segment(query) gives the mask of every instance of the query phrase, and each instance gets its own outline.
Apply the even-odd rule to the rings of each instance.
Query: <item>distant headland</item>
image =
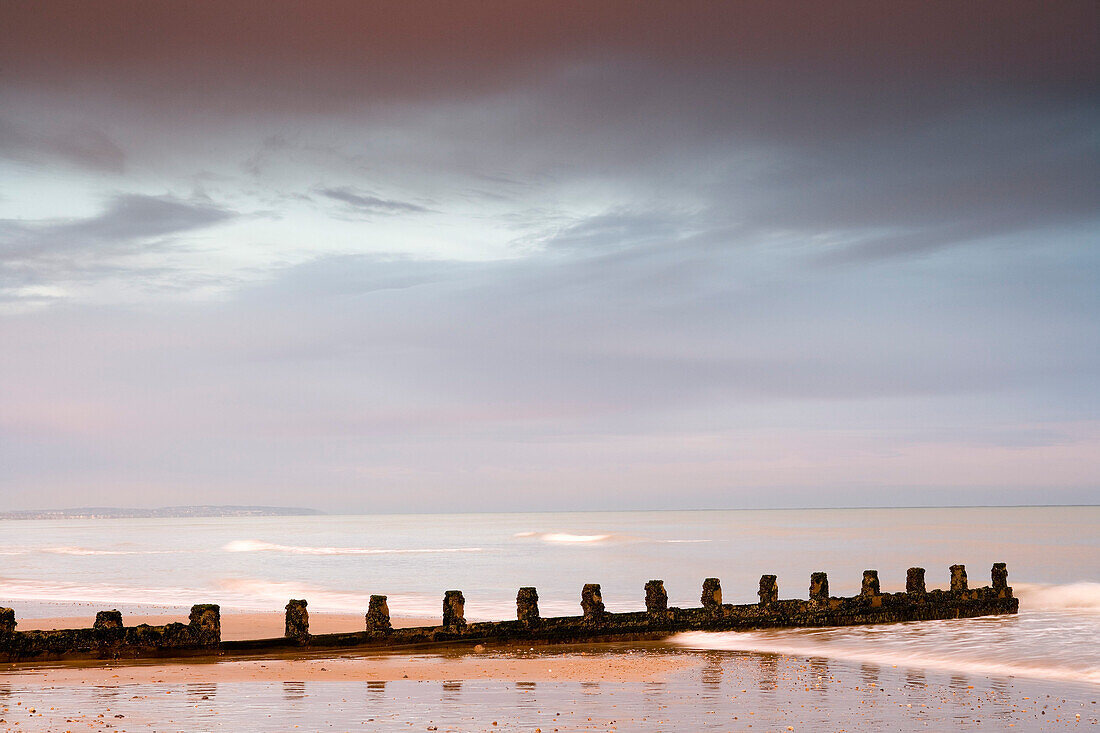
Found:
[[[206,517],[273,516],[304,516],[321,515],[325,512],[307,508],[292,507],[218,505],[197,505],[195,506],[176,506],[147,509],[107,507],[90,507],[48,510],[0,511],[0,520],[86,519],[119,518],[183,518]]]

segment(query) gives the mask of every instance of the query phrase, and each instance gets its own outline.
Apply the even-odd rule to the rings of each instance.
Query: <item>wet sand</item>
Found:
[[[659,646],[595,645],[589,650],[493,650],[427,655],[376,655],[272,659],[201,663],[154,663],[40,667],[0,673],[0,722],[13,730],[108,730],[113,731],[222,730],[246,733],[291,730],[561,731],[813,731],[875,733],[882,731],[1084,730],[1100,724],[1096,686],[918,670],[769,654],[688,651]]]
[[[0,672],[9,681],[29,685],[99,685],[322,681],[439,681],[472,680],[610,682],[645,682],[662,681],[674,674],[691,670],[701,665],[701,657],[683,654],[650,654],[632,651],[615,654],[579,652],[521,655],[487,651],[447,655],[403,654],[318,656],[170,662],[116,662],[49,665],[0,665]]]
[[[284,612],[245,612],[223,611],[221,616],[222,640],[233,640],[272,638],[284,636]],[[365,627],[364,614],[310,613],[310,629],[313,634],[320,634],[362,631]],[[17,629],[21,631],[59,629],[84,628],[93,626],[94,614],[87,616],[64,616],[45,618],[18,619]],[[175,622],[188,623],[187,614],[123,614],[123,621],[126,626],[135,626],[140,624],[159,625]],[[412,617],[395,617],[390,621],[397,628],[435,625],[439,623],[439,619]]]

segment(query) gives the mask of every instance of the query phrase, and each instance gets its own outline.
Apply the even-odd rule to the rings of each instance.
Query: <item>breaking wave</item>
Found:
[[[941,649],[921,650],[917,644],[908,648],[872,646],[868,644],[823,642],[812,638],[762,632],[687,632],[672,637],[672,642],[690,649],[724,650],[786,655],[809,658],[826,658],[866,664],[911,667],[949,672],[971,673],[986,676],[1014,676],[1100,685],[1100,664],[1079,664],[1058,660],[967,657]]]
[[[530,539],[536,539],[549,544],[574,545],[590,545],[616,542],[620,543],[641,542],[652,542],[660,544],[703,543],[710,543],[712,539],[654,539],[615,533],[585,534],[562,532],[545,532],[526,531],[513,534],[513,538]]]
[[[397,554],[467,553],[481,552],[483,548],[475,547],[445,548],[411,548],[401,549],[379,548],[345,547],[320,547],[285,545],[258,540],[235,540],[226,544],[222,549],[227,552],[280,552],[292,554],[315,555],[374,555]]]
[[[901,666],[993,676],[1016,676],[1100,685],[1100,618],[1096,602],[1100,583],[1083,582],[1064,585],[1044,585],[1017,584],[1014,589],[1022,598],[1020,614],[895,624],[805,629],[784,629],[719,633],[697,632],[678,634],[671,641],[683,647],[836,659],[858,663]]]
[[[68,555],[85,556],[108,555],[137,555],[160,554],[171,554],[179,551],[167,550],[109,550],[78,547],[50,547],[42,548],[41,551],[46,553]]]
[[[584,534],[586,535],[558,532],[548,532],[544,533],[536,532],[520,532],[512,536],[519,538],[534,538],[548,543],[561,544],[593,544],[605,542],[614,538],[614,534]]]
[[[1050,584],[1012,583],[1014,594],[1021,599],[1021,605],[1027,609],[1044,610],[1090,612],[1100,613],[1100,583],[1092,582],[1077,582],[1069,584],[1054,585]]]

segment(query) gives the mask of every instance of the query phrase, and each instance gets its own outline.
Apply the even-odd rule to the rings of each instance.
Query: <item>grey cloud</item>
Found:
[[[0,444],[56,440],[42,451],[14,449],[29,486],[71,456],[86,469],[104,454],[116,462],[103,481],[155,477],[232,492],[307,485],[362,510],[374,485],[398,508],[414,488],[428,509],[462,480],[490,503],[573,468],[583,492],[630,484],[624,472],[701,434],[727,437],[687,459],[677,447],[661,455],[711,474],[710,500],[721,504],[742,450],[782,469],[799,439],[745,449],[739,438],[793,430],[814,446],[798,459],[814,467],[838,432],[875,436],[875,450],[904,451],[933,434],[952,444],[1034,444],[1093,439],[1100,403],[1097,183],[1097,103],[1093,5],[1059,6],[1036,36],[1032,7],[998,14],[925,4],[904,11],[863,4],[823,15],[707,3],[721,18],[692,25],[655,9],[643,25],[614,6],[585,19],[549,8],[543,23],[504,22],[498,8],[455,5],[448,14],[487,13],[497,34],[473,45],[460,29],[444,39],[423,36],[418,14],[402,15],[406,37],[382,23],[342,23],[338,45],[324,33],[307,34],[310,47],[275,43],[249,19],[252,46],[217,32],[197,46],[190,30],[171,48],[199,64],[145,67],[146,36],[120,38],[124,59],[73,23],[71,44],[44,37],[70,65],[42,66],[26,87],[3,90],[21,120],[48,119],[60,129],[106,130],[124,142],[133,184],[188,190],[199,171],[214,200],[121,196],[88,220],[0,221],[0,286],[48,303],[51,284],[91,277],[187,286],[196,276],[231,284],[216,303],[183,298],[101,308],[70,301],[3,320],[0,385],[20,384],[19,394],[0,400]],[[187,234],[233,220],[243,209],[271,211],[255,232],[234,228],[225,259],[252,263],[271,279],[244,287],[221,262],[184,277],[167,251]],[[29,137],[22,127],[6,150],[63,168],[112,171],[111,146],[91,133],[75,144]],[[1096,462],[1080,453],[1072,482],[1039,469],[1037,485],[1095,486]],[[45,55],[13,30],[10,59],[33,72]],[[881,486],[887,473],[842,469],[843,479]],[[96,414],[97,435],[72,437],[92,421],[72,418],[74,404]],[[274,12],[260,25],[301,40]],[[802,496],[818,504],[811,470]],[[337,219],[331,249],[322,215]],[[687,483],[678,472],[653,494]],[[329,24],[334,16],[314,13],[302,22]],[[88,56],[96,83],[77,73]],[[421,259],[436,256],[483,258],[477,262]],[[594,453],[607,463],[586,473]]]
[[[424,213],[431,210],[415,203],[390,199],[385,199],[375,196],[358,192],[348,187],[340,187],[338,188],[323,188],[319,190],[320,194],[332,200],[340,202],[359,212],[367,214],[383,214]]]
[[[949,443],[996,444],[1047,424],[1070,444],[1100,409],[1096,282],[1100,255],[1062,241],[1037,260],[1026,248],[956,250],[950,258],[865,262],[842,268],[799,268],[796,252],[778,260],[769,245],[714,248],[708,243],[686,242],[676,247],[645,246],[591,253],[566,250],[506,261],[472,263],[344,254],[287,268],[271,281],[215,303],[182,303],[94,309],[66,305],[4,322],[8,348],[0,351],[0,384],[22,385],[0,412],[0,429],[25,441],[41,429],[57,441],[34,455],[64,456],[47,466],[24,451],[17,476],[33,484],[69,465],[82,480],[97,460],[109,462],[110,489],[155,477],[185,485],[220,486],[227,497],[308,484],[317,505],[409,511],[438,507],[439,491],[466,480],[487,503],[520,494],[548,471],[567,470],[597,495],[612,475],[619,482],[661,450],[659,461],[685,461],[724,488],[741,446],[738,433],[751,438],[758,459],[785,466],[800,448],[781,439],[768,448],[759,437],[794,431],[811,441],[849,434],[876,436],[875,450],[903,450],[950,426]],[[70,404],[96,411],[95,435],[81,435],[68,417]],[[421,498],[391,497],[395,486],[413,487]],[[638,497],[668,496],[658,480]],[[699,434],[706,436],[687,458],[681,451]],[[801,496],[828,495],[812,484]]]
[[[108,278],[127,278],[136,283],[167,280],[174,270],[166,265],[133,262],[131,256],[164,248],[174,236],[223,223],[237,216],[235,212],[205,200],[184,200],[169,196],[122,194],[114,197],[100,214],[83,219],[34,221],[0,220],[0,289],[8,299],[42,301],[42,295],[15,295],[21,288],[91,282]],[[189,286],[204,275],[178,273],[180,281],[169,287]]]
[[[186,201],[170,196],[154,196],[135,194],[121,194],[113,198],[101,214],[79,220],[23,222],[12,220],[0,221],[6,244],[0,251],[0,261],[17,261],[95,246],[102,246],[109,250],[125,248],[147,240],[185,232],[218,224],[236,216],[234,212],[205,201]]]
[[[126,166],[126,156],[123,150],[109,137],[100,130],[84,126],[75,127],[59,132],[46,132],[31,130],[7,120],[0,119],[0,155],[11,159],[41,163],[53,158],[78,166],[105,173],[123,173]]]
[[[594,252],[640,246],[657,242],[671,247],[685,234],[685,230],[698,225],[699,212],[670,212],[658,210],[637,211],[624,208],[619,208],[567,224],[543,242],[543,246],[552,249],[564,249],[582,252]]]

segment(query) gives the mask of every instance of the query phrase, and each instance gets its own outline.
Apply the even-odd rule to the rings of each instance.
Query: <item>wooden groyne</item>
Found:
[[[95,658],[102,659],[249,654],[284,651],[288,649],[396,649],[446,644],[509,643],[539,644],[659,639],[683,631],[731,631],[763,628],[840,626],[973,617],[1017,613],[1019,603],[1008,584],[1005,563],[993,564],[990,587],[969,588],[965,566],[951,565],[949,590],[926,590],[924,568],[909,568],[904,592],[881,593],[877,570],[864,571],[861,592],[853,597],[831,597],[825,572],[811,574],[808,599],[780,600],[776,575],[761,576],[757,604],[723,604],[720,580],[708,577],[703,583],[699,608],[669,607],[663,581],[654,579],[645,584],[645,611],[614,613],[606,611],[598,583],[582,587],[580,616],[541,618],[536,588],[519,588],[516,620],[466,623],[463,594],[456,590],[445,592],[441,625],[393,629],[386,596],[371,595],[362,632],[310,635],[306,600],[291,600],[286,606],[285,635],[278,638],[235,641],[221,641],[219,606],[211,604],[193,606],[188,624],[125,626],[119,611],[100,611],[92,628],[45,631],[17,631],[14,610],[0,607],[0,657],[13,661]]]

